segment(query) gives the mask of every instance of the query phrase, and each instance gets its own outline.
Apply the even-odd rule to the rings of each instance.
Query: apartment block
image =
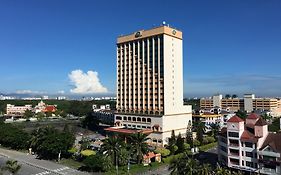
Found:
[[[227,127],[223,128],[219,134],[218,145],[218,159],[220,164],[226,166],[230,168],[238,169],[244,171],[253,172],[261,174],[266,174],[275,175],[280,174],[280,163],[281,143],[280,141],[281,137],[281,133],[272,133],[268,131],[268,126],[266,122],[259,116],[253,113],[247,117],[245,121],[240,118],[236,116],[231,117],[227,122]]]
[[[244,111],[250,112],[258,110],[263,111],[268,111],[270,115],[275,116],[280,116],[281,114],[281,100],[276,98],[256,98],[254,94],[245,94],[243,98],[222,98],[222,95],[216,95],[211,98],[206,99],[204,98],[200,99],[200,108],[203,109],[208,109],[216,107],[219,107],[223,109],[227,109],[231,111],[246,110]]]
[[[141,30],[128,35],[118,37],[117,42],[117,110],[115,117],[115,127],[143,130],[144,129],[153,131],[149,136],[151,139],[151,144],[163,145],[167,143],[167,138],[170,137],[172,129],[177,133],[185,133],[186,127],[192,118],[191,106],[183,106],[183,60],[182,37],[182,32],[174,28],[164,25],[147,30]]]

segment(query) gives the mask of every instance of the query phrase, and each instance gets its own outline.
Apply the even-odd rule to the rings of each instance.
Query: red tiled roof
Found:
[[[256,142],[257,141],[257,137],[256,139],[255,136],[247,130],[244,130],[244,131],[241,136],[241,140],[244,141],[249,141]]]
[[[235,123],[244,122],[244,120],[243,120],[239,117],[236,115],[232,117],[226,122],[231,122]]]
[[[48,105],[50,106],[46,106],[44,110],[44,111],[48,112],[52,112],[56,111],[56,107],[52,105]]]
[[[281,137],[281,133],[269,133],[261,148],[259,149],[262,150],[267,146],[269,146],[275,151],[281,153],[281,141],[280,143]]]
[[[250,113],[252,114],[248,115],[247,119],[258,119],[260,117],[256,114],[254,113]]]
[[[142,157],[145,158],[152,158],[156,156],[157,155],[152,152],[148,152],[147,154]]]
[[[262,126],[267,125],[267,123],[264,119],[260,118],[259,118],[257,122],[256,121],[255,126]]]

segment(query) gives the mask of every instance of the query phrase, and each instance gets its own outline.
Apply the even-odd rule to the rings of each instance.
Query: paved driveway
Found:
[[[27,155],[26,153],[0,148],[0,155],[2,159],[1,159],[3,164],[8,159],[18,160],[17,161],[24,166],[23,167],[22,173],[18,173],[21,175],[32,175],[30,174],[39,175],[48,175],[46,174],[53,175],[88,175],[88,173],[81,172],[77,170],[70,168],[66,166],[62,165],[49,161],[36,159],[33,155]],[[29,170],[31,172],[28,174]]]

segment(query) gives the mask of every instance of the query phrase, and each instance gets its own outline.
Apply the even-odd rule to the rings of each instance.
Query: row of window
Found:
[[[151,123],[151,118],[139,117],[131,117],[123,116],[125,117],[120,116],[116,116],[116,120],[131,121],[138,122]]]

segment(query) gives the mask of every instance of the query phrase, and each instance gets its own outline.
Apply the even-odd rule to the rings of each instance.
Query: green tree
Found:
[[[179,149],[175,152],[178,153],[176,154],[181,153],[185,151],[184,138],[183,139],[180,133],[179,133],[176,140],[176,145],[178,148]]]
[[[97,154],[97,155],[90,156],[83,160],[83,164],[85,165],[85,169],[88,171],[97,172],[103,172],[107,171],[112,168],[112,163],[110,158],[109,160],[109,157],[102,156],[104,155]]]
[[[201,144],[202,144],[204,135],[205,133],[206,127],[204,123],[200,121],[199,121],[195,124],[195,128],[197,139],[200,143]]]
[[[91,114],[93,113],[88,113],[85,118],[82,122],[82,126],[85,128],[92,130],[98,130],[99,128],[99,126],[100,120],[99,120],[95,117]]]
[[[172,155],[175,154],[178,149],[178,147],[176,145],[176,138],[174,130],[172,130],[171,135],[171,136],[168,140],[168,147],[167,147],[170,151]]]
[[[217,137],[220,129],[220,125],[216,123],[212,123],[214,124],[211,124],[211,130],[212,136],[215,138],[216,142],[218,138]]]
[[[0,142],[2,146],[7,147],[18,150],[21,149],[26,149],[28,148],[28,144],[30,137],[30,135],[26,132],[20,128],[18,127],[12,126],[14,125],[2,123],[0,121]]]
[[[57,130],[52,127],[47,127],[43,128],[40,128],[32,133],[32,138],[30,142],[30,145],[34,152],[36,152],[39,157],[45,159],[57,159],[59,154],[63,157],[67,156],[68,154],[68,150],[73,146],[74,142],[75,139],[73,134],[68,132],[61,132]]]
[[[260,116],[266,121],[272,119],[272,116],[271,116],[266,113],[265,113]]]
[[[212,169],[210,165],[211,164],[204,164],[199,167],[199,171],[198,174],[201,175],[211,175],[212,173]]]
[[[228,169],[221,167],[218,166],[214,171],[216,175],[231,175],[231,173]]]
[[[161,157],[166,157],[170,155],[170,150],[168,149],[162,148],[158,148],[154,151],[157,153],[160,153],[161,155]]]
[[[6,164],[3,169],[8,171],[14,175],[14,174],[18,174],[17,173],[21,168],[21,164],[20,166],[16,160],[8,160],[7,162],[6,160]]]
[[[28,110],[25,110],[24,114],[24,118],[27,119],[31,118],[35,115],[34,114],[31,110],[27,109]]]
[[[280,131],[280,118],[275,118],[272,123],[268,126],[269,131],[273,132],[277,132]]]
[[[110,137],[106,139],[105,139],[101,147],[101,152],[105,152],[103,153],[108,157],[110,157],[113,162],[114,165],[117,165],[118,161],[118,156],[120,152],[122,147],[124,146],[124,142],[118,138],[116,137]]]
[[[187,126],[186,135],[186,142],[192,146],[193,146],[193,139],[192,126],[191,121],[189,121]]]
[[[236,112],[236,115],[242,119],[246,119],[247,115],[247,112],[239,110]]]
[[[45,114],[41,112],[40,112],[36,114],[36,118],[39,120],[43,119],[45,116]]]
[[[193,175],[198,173],[199,171],[199,162],[197,160],[191,159],[190,159],[188,154],[186,153],[184,153],[180,158],[176,159],[172,159],[172,160],[169,166],[169,170],[171,171],[171,175]]]
[[[137,163],[140,164],[143,158],[143,155],[147,153],[148,152],[148,148],[147,141],[148,140],[147,135],[146,135],[142,133],[138,132],[139,133],[133,134],[130,136],[129,140],[132,145],[133,151],[137,157]]]
[[[238,97],[235,93],[234,95],[233,93],[232,98],[237,98]]]

